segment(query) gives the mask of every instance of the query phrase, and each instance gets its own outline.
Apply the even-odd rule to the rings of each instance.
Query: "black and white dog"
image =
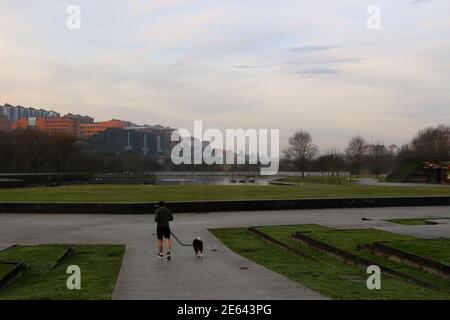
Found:
[[[203,243],[200,237],[197,237],[193,242],[193,247],[195,251],[197,258],[203,258]]]

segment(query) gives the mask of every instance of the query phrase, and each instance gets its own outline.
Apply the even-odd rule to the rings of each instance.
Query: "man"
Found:
[[[165,207],[165,203],[163,201],[159,201],[158,207],[155,211],[155,221],[157,224],[157,242],[159,253],[158,255],[161,260],[163,257],[163,237],[166,243],[167,256],[167,260],[171,260],[171,252],[170,254],[171,246],[171,242],[170,238],[171,236],[171,232],[169,224],[170,221],[173,221],[173,216],[170,210]]]

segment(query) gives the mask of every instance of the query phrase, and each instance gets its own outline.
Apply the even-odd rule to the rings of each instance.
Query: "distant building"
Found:
[[[397,155],[399,151],[399,147],[397,145],[393,144],[392,144],[388,146],[388,152],[392,154]]]
[[[99,133],[106,130],[106,129],[111,128],[123,129],[125,128],[125,124],[123,121],[119,120],[109,120],[111,121],[107,121],[92,123],[84,123],[80,125],[80,138],[86,140],[90,139],[90,138]]]
[[[429,183],[436,184],[450,184],[450,161],[427,161],[424,165],[424,171],[425,175],[424,180]]]
[[[11,124],[11,128],[12,130],[21,129],[25,129],[29,127],[29,118],[22,118],[20,119],[15,121]]]
[[[3,105],[5,106],[0,106],[0,116],[5,116],[9,121],[13,122],[18,120],[22,118],[37,117],[35,118],[42,117],[46,118],[55,117],[59,117],[60,114],[52,110],[48,111],[43,109],[37,109],[30,107],[14,106],[7,104]]]
[[[35,118],[36,117],[21,118],[10,125],[12,130],[18,129],[35,128],[50,133],[48,134],[63,133],[69,134],[81,139],[86,140],[90,139],[93,136],[109,128],[116,128],[123,129],[126,125],[120,120],[113,120],[94,123],[80,123],[79,116],[67,116],[63,117],[59,117],[45,118],[41,117]],[[85,117],[81,117],[86,121],[90,121]]]
[[[69,113],[62,118],[65,118],[79,121],[81,125],[82,124],[94,123],[94,118],[87,116],[78,115],[71,114],[73,113]]]
[[[128,130],[131,130],[141,132],[152,133],[160,136],[161,138],[161,143],[164,147],[164,151],[166,152],[170,152],[177,142],[173,142],[171,141],[172,133],[176,130],[169,127],[166,127],[159,125],[152,126],[148,125],[144,125],[146,126],[133,126],[127,127],[124,129]]]
[[[156,133],[144,132],[114,128],[109,128],[93,136],[89,141],[90,148],[94,149],[93,151],[101,152],[116,153],[116,154],[127,153],[143,155],[159,155],[163,153],[164,147],[162,143],[161,135]]]
[[[123,132],[126,128],[128,142],[124,146],[123,141],[118,143],[112,150],[120,150],[124,147],[129,151],[141,149],[138,153],[151,154],[168,153],[176,143],[171,141],[172,134],[175,129],[158,125],[153,126],[147,125],[143,126],[139,126],[131,122],[113,119],[108,121],[94,122],[94,118],[77,114],[69,113],[61,117],[59,113],[42,109],[28,108],[6,104],[0,107],[0,131],[6,131],[18,129],[35,128],[50,133],[48,134],[63,133],[70,134],[81,140],[89,140],[109,129],[122,129],[119,131],[113,131],[99,137],[100,140],[115,135],[122,140],[123,136]],[[101,145],[109,145],[112,143],[105,143],[106,139]]]
[[[49,119],[38,118],[37,124],[37,128],[45,131],[50,134],[54,134],[63,133],[71,135],[78,137],[80,133],[80,121],[68,118],[64,118],[58,117],[60,118],[47,118]]]
[[[52,118],[34,117],[27,118],[21,118],[13,123],[11,126],[11,129],[18,129],[35,128],[44,131],[48,132],[49,134],[64,133],[72,135],[78,138],[80,130],[80,125],[79,121],[71,119],[59,117]]]

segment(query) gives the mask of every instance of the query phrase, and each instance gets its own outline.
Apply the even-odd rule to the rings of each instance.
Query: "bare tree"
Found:
[[[289,138],[289,143],[290,147],[285,152],[286,157],[293,162],[294,162],[299,171],[302,173],[302,178],[305,178],[305,173],[307,162],[311,160],[316,154],[318,150],[317,146],[313,144],[311,135],[305,131],[297,131],[293,136]]]
[[[377,179],[384,171],[385,163],[387,156],[387,151],[385,145],[380,143],[377,143],[371,147],[370,158],[370,165],[371,173],[376,175]]]
[[[342,153],[337,149],[334,149],[333,152],[333,170],[336,174],[336,179],[337,184],[341,184],[341,170],[344,162]]]
[[[334,148],[326,152],[319,159],[319,164],[321,169],[322,175],[322,182],[324,173],[325,169],[328,177],[328,184],[341,184],[341,172],[343,164],[343,157],[339,150]]]
[[[444,157],[449,156],[450,148],[450,127],[445,125],[441,125],[435,128],[432,127],[421,130],[413,139],[411,145],[412,149],[416,156],[428,157],[433,156]]]
[[[346,149],[346,154],[351,167],[358,178],[360,177],[361,164],[366,153],[368,147],[366,142],[363,137],[359,136],[354,136],[350,141]]]

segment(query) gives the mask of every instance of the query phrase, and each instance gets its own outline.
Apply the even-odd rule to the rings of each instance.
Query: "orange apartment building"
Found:
[[[17,121],[12,124],[11,127],[12,130],[17,129],[36,128],[40,130],[48,132],[49,134],[66,133],[78,137],[79,135],[80,125],[79,121],[71,119],[58,117],[59,118],[44,118],[41,117],[37,118],[21,118]]]
[[[42,130],[44,125],[41,119],[42,119],[46,120],[43,118],[21,118],[11,124],[11,130],[21,129],[25,129],[31,127],[37,128],[37,124],[39,121],[40,125],[40,130],[41,128]]]
[[[109,120],[111,121],[106,121],[94,123],[89,123],[81,124],[80,127],[80,133],[79,137],[86,140],[90,139],[93,135],[97,134],[109,128],[113,128],[124,129],[125,125],[123,121],[119,120]]]
[[[37,123],[37,128],[45,131],[51,134],[65,133],[78,137],[80,132],[80,121],[66,118],[38,118]]]
[[[48,118],[42,118],[22,118],[12,123],[11,128],[13,130],[17,129],[36,128],[48,132],[49,134],[64,133],[69,134],[82,139],[90,139],[92,136],[109,128],[118,128],[122,129],[126,127],[123,121],[117,120],[113,120],[94,123],[80,123],[80,121],[76,119],[66,117]]]

